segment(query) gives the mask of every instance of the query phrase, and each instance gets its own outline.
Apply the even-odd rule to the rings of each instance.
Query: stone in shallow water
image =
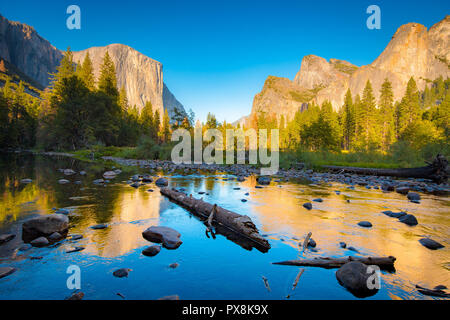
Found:
[[[164,178],[160,178],[156,180],[155,183],[158,186],[168,186],[168,180]]]
[[[63,237],[60,233],[56,232],[53,233],[47,238],[52,241],[57,241],[63,238]]]
[[[106,224],[99,224],[95,225],[90,227],[90,228],[95,230],[104,229],[108,227],[108,225]]]
[[[108,180],[113,179],[117,176],[116,172],[112,171],[107,171],[103,174],[103,178]]]
[[[51,214],[47,215],[41,216],[25,221],[22,226],[22,235],[24,240],[31,240],[39,237],[40,236],[48,236],[55,232],[57,232],[61,234],[65,234],[67,232],[69,224],[69,220],[67,216],[62,214]]]
[[[86,247],[76,247],[70,250],[67,250],[66,253],[71,253],[83,251],[85,248]]]
[[[310,203],[305,203],[304,202],[303,207],[309,210],[313,209],[312,208],[312,204]]]
[[[411,201],[420,201],[421,199],[420,195],[417,193],[413,192],[409,192],[407,195],[407,198]]]
[[[158,243],[162,243],[165,248],[170,249],[175,249],[179,247],[183,242],[179,239],[181,234],[175,230],[171,228],[162,226],[151,226],[142,233],[144,238],[149,241]]]
[[[121,278],[124,277],[128,277],[130,271],[132,271],[132,269],[126,268],[120,268],[122,269],[115,270],[113,273],[114,276],[117,277]]]
[[[344,242],[339,242],[340,247],[342,248],[346,248],[347,246],[348,245]]]
[[[22,179],[21,181],[20,179],[20,183],[24,184],[28,184],[32,182],[32,179]]]
[[[62,179],[58,180],[58,183],[61,184],[66,184],[70,183],[70,181],[66,179]]]
[[[129,185],[132,187],[137,188],[141,187],[140,186],[140,183],[139,182],[135,182]]]
[[[360,262],[352,261],[347,263],[340,267],[336,273],[336,277],[339,283],[354,295],[359,298],[368,297],[373,295],[377,293],[378,289],[369,289],[368,285],[369,277],[373,276],[373,272],[369,272],[368,266]]]
[[[175,268],[179,267],[179,264],[177,263],[173,263],[169,265],[169,268],[175,269]]]
[[[396,187],[396,192],[404,195],[407,195],[410,189],[409,187],[398,187],[397,189]]]
[[[10,275],[16,271],[16,269],[12,267],[0,267],[0,279]]]
[[[158,254],[161,250],[161,248],[162,247],[154,245],[156,246],[152,246],[145,248],[142,252],[142,254],[146,256],[154,256]]]
[[[271,178],[266,176],[262,176],[257,178],[257,182],[262,185],[266,185],[270,184],[271,180]]]
[[[394,212],[387,210],[389,211],[383,211],[382,213],[390,217],[396,218],[400,218],[406,215],[406,213],[404,212]]]
[[[243,203],[247,202],[247,199],[241,199],[241,202],[245,202]]]
[[[307,246],[313,248],[315,248],[317,244],[316,244],[315,240],[314,240],[311,238],[310,238]]]
[[[318,199],[313,199],[312,201],[321,203],[322,202],[324,201],[320,198],[316,198]]]
[[[1,235],[0,236],[0,245],[1,245],[5,243],[10,241],[15,238],[15,235],[13,234],[3,234]]]
[[[399,221],[406,224],[410,226],[414,226],[418,224],[418,222],[415,216],[410,214],[407,214],[399,218]]]
[[[362,221],[357,224],[362,227],[368,228],[372,227],[372,224],[368,221]]]
[[[65,300],[82,300],[84,296],[84,293],[80,291],[80,292],[73,293],[70,297],[65,298]]]
[[[44,237],[39,237],[30,242],[31,245],[35,247],[43,247],[48,245],[49,243],[49,241]]]
[[[423,238],[419,240],[420,243],[427,248],[432,250],[436,250],[442,248],[444,248],[444,246],[438,242],[429,238]]]

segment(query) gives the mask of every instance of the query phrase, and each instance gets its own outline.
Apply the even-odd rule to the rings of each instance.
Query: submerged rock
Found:
[[[124,277],[128,277],[130,271],[132,271],[132,269],[126,268],[120,268],[122,269],[115,270],[113,273],[114,276],[117,277],[121,278]]]
[[[161,247],[156,245],[145,248],[142,252],[142,254],[146,256],[154,256],[158,254],[161,250]]]
[[[310,203],[305,203],[304,202],[303,207],[309,210],[313,209],[312,208],[312,204]]]
[[[381,212],[390,217],[396,218],[400,218],[406,215],[408,213],[404,212],[398,212],[386,211]]]
[[[436,250],[442,248],[444,248],[444,246],[438,242],[429,238],[423,238],[419,240],[420,243],[427,248],[432,250]]]
[[[324,201],[320,198],[316,198],[318,199],[313,199],[312,201],[321,203],[322,202]]]
[[[1,245],[5,243],[10,241],[15,238],[15,235],[13,234],[3,234],[1,235],[0,236],[0,245]]]
[[[377,293],[378,289],[368,289],[369,278],[374,274],[368,272],[368,266],[360,262],[356,261],[352,261],[347,263],[340,267],[336,273],[336,277],[339,283],[354,295],[357,297],[362,298],[371,296]]]
[[[347,246],[348,245],[344,242],[339,242],[340,247],[342,248],[346,248]]]
[[[410,226],[414,226],[418,224],[418,222],[415,216],[411,214],[407,214],[399,218],[399,221],[406,224]]]
[[[22,179],[21,178],[20,183],[24,184],[28,184],[32,182],[32,179]]]
[[[140,182],[135,182],[129,185],[132,187],[137,188],[141,187],[140,186]]]
[[[173,263],[169,265],[169,268],[175,269],[175,268],[179,267],[179,264],[177,263]]]
[[[49,241],[44,237],[38,237],[30,242],[31,245],[35,247],[43,247],[48,245],[49,243]]]
[[[51,214],[47,215],[41,216],[25,221],[22,226],[22,236],[26,243],[27,242],[41,236],[48,236],[55,232],[62,234],[66,234],[69,226],[69,220],[67,216],[62,214]]]
[[[66,169],[63,171],[64,175],[68,175],[68,176],[72,175],[76,173],[74,170],[70,169]]]
[[[10,275],[16,271],[18,269],[16,269],[12,267],[0,267],[0,279]]]
[[[57,241],[63,238],[63,237],[60,233],[56,232],[53,233],[47,238],[52,241]]]
[[[404,195],[407,195],[410,189],[409,187],[398,187],[397,189],[396,187],[396,192]]]
[[[359,226],[367,228],[371,228],[372,226],[372,224],[368,221],[362,221],[358,223]]]
[[[58,180],[58,183],[61,184],[66,184],[70,183],[70,181],[66,179],[62,179]]]
[[[157,243],[162,243],[165,248],[170,249],[175,249],[179,247],[183,242],[179,239],[181,234],[175,230],[171,228],[162,226],[151,226],[142,233],[143,236],[146,240]]]
[[[108,224],[98,224],[93,226],[92,226],[89,228],[96,230],[104,229],[108,227]]]
[[[117,175],[118,174],[114,171],[107,171],[103,174],[103,178],[108,180],[110,179],[114,179]]]
[[[66,251],[66,253],[71,253],[83,251],[85,248],[86,247],[76,247],[72,249]]]

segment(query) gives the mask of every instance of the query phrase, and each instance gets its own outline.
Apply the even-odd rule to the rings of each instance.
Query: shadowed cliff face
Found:
[[[378,100],[381,85],[387,77],[391,81],[395,100],[399,100],[403,97],[408,80],[413,76],[416,81],[419,89],[423,90],[427,80],[434,80],[440,76],[450,77],[450,15],[443,20],[427,30],[425,26],[415,23],[411,23],[404,25],[399,28],[386,48],[374,62],[367,66],[357,67],[346,61],[332,59],[328,61],[320,57],[310,55],[303,58],[300,70],[293,81],[285,78],[285,84],[292,90],[302,92],[309,90],[315,96],[311,101],[321,104],[327,99],[331,102],[335,110],[339,109],[343,104],[346,91],[350,88],[353,95],[361,94],[367,81],[371,81],[375,96]],[[255,112],[260,111],[270,114],[277,114],[278,118],[282,114],[290,120],[301,105],[292,101],[291,97],[281,94],[275,94],[270,90],[266,90],[266,83],[263,90],[255,96],[250,117],[254,116]]]
[[[62,53],[54,47],[46,40],[39,36],[33,27],[17,22],[10,21],[0,15],[0,57],[11,63],[27,75],[41,84],[45,87],[49,85],[49,74],[56,72],[56,67],[59,63],[62,57]]]
[[[97,79],[103,57],[107,50],[115,64],[118,83],[118,88],[125,87],[128,99],[130,105],[136,105],[140,111],[147,101],[151,102],[154,110],[158,110],[162,117],[164,109],[168,110],[169,116],[173,116],[175,107],[185,113],[184,108],[163,83],[162,64],[142,54],[130,47],[120,44],[114,44],[104,47],[94,47],[74,53],[74,61],[78,63],[83,61],[87,51],[89,53],[94,65],[94,72]],[[0,57],[11,63],[29,77],[46,87],[50,84],[50,73],[54,73],[63,56],[63,52],[55,48],[46,40],[39,36],[33,27],[17,22],[10,21],[0,15]]]

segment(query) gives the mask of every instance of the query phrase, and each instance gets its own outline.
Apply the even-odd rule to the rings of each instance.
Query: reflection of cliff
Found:
[[[404,196],[394,193],[383,193],[379,191],[367,190],[356,191],[344,190],[337,196],[332,189],[311,188],[307,186],[297,185],[283,185],[281,189],[273,186],[251,192],[248,204],[252,206],[252,212],[258,216],[263,233],[269,234],[271,238],[284,239],[286,244],[298,249],[308,231],[312,232],[312,236],[317,243],[318,256],[343,256],[355,253],[340,248],[339,242],[343,241],[359,250],[361,255],[387,256],[391,255],[397,258],[395,265],[397,271],[395,275],[386,275],[383,280],[392,283],[399,276],[413,282],[403,284],[413,288],[417,282],[432,288],[438,284],[450,286],[450,274],[442,263],[450,258],[448,247],[438,251],[432,251],[423,247],[418,241],[424,235],[429,235],[445,245],[445,235],[450,233],[450,210],[442,207],[430,207],[424,200],[420,208],[406,201]],[[419,221],[419,226],[409,227],[381,213],[387,208],[395,211],[406,210],[415,215]],[[323,198],[323,203],[312,202],[314,210],[303,209],[302,204],[318,197]],[[357,226],[358,221],[369,220],[374,226],[368,229]],[[251,182],[245,182],[246,186],[251,186]],[[351,198],[350,203],[345,202],[347,198]],[[294,259],[295,255],[285,259]]]
[[[119,193],[112,209],[111,221],[109,221],[110,227],[103,230],[94,230],[88,229],[85,235],[87,246],[84,252],[110,258],[120,256],[138,247],[148,244],[146,240],[142,238],[141,234],[144,229],[150,225],[158,224],[160,208],[160,195],[155,193],[149,194],[142,190],[128,189],[120,189],[123,191]],[[90,217],[84,220],[72,230],[72,233],[83,232],[92,225],[98,223],[93,217],[94,212],[91,212]],[[139,223],[139,220],[150,220],[145,222]]]

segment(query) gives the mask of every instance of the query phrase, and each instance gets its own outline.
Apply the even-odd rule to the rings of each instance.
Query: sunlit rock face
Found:
[[[409,23],[399,28],[385,49],[375,61],[369,65],[358,67],[346,61],[333,59],[328,61],[318,56],[310,55],[303,58],[300,70],[293,81],[286,79],[271,83],[271,76],[267,79],[262,91],[255,96],[250,117],[254,119],[257,111],[269,114],[283,115],[290,120],[297,110],[303,106],[305,102],[314,102],[321,104],[327,100],[331,102],[336,111],[342,106],[346,92],[349,88],[353,95],[361,94],[367,81],[371,81],[375,97],[378,99],[381,86],[386,78],[391,82],[395,100],[400,100],[404,95],[408,81],[412,76],[416,81],[419,89],[423,90],[427,81],[434,80],[440,76],[450,77],[450,16],[447,17],[429,29],[419,23]],[[308,96],[300,96],[300,101],[295,101],[290,94],[284,94],[289,91],[302,92],[309,92],[314,97],[307,101]]]
[[[97,79],[104,54],[108,51],[115,65],[118,85],[119,88],[124,87],[126,91],[129,104],[141,110],[147,101],[151,101],[154,111],[159,110],[161,117],[164,113],[164,109],[167,109],[170,117],[174,116],[174,109],[178,109],[185,115],[184,107],[173,95],[163,82],[163,72],[161,63],[146,56],[128,46],[120,44],[112,44],[105,47],[94,47],[74,53],[74,62],[83,62],[86,52],[89,52],[94,65],[94,72]],[[63,52],[54,47],[37,33],[33,27],[17,22],[10,21],[0,15],[0,57],[11,63],[28,76],[46,88],[50,84],[51,74],[55,72],[63,56]]]
[[[95,77],[99,79],[100,69],[104,55],[108,52],[116,67],[117,83],[119,88],[124,87],[127,94],[129,104],[132,106],[136,105],[140,111],[148,100],[151,102],[154,110],[158,110],[163,115],[163,83],[162,64],[142,54],[130,47],[120,44],[112,44],[104,47],[94,47],[74,53],[74,60],[78,63],[82,63],[88,51],[93,64]]]
[[[0,57],[6,60],[14,65],[24,73],[44,86],[48,86],[49,82],[49,74],[55,72],[58,64],[62,57],[62,53],[39,35],[33,27],[17,22],[10,21],[0,15]]]

